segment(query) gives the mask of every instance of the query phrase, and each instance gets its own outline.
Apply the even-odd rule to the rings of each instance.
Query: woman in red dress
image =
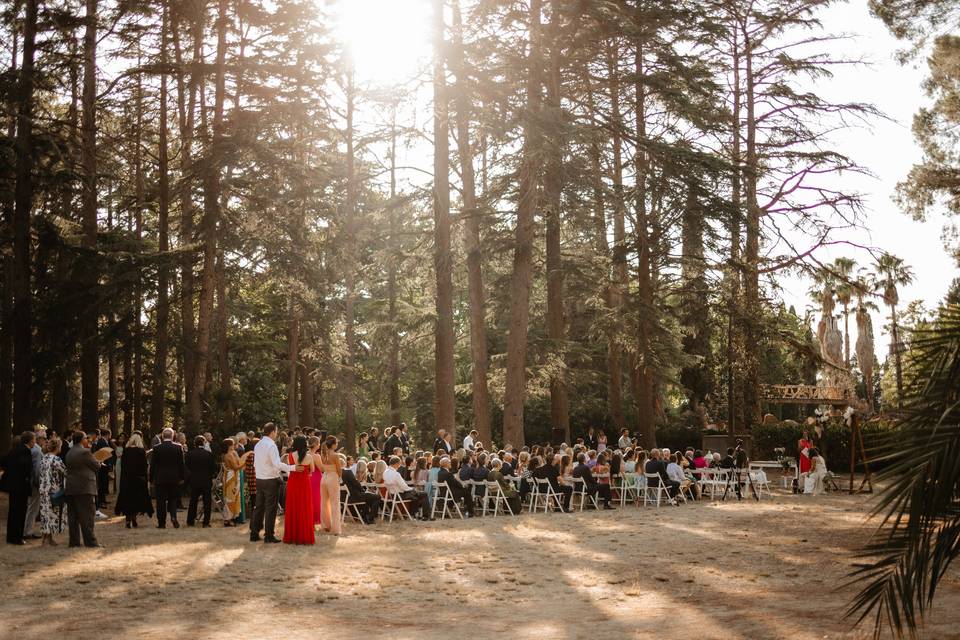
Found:
[[[809,451],[814,447],[813,443],[809,438],[809,431],[804,430],[801,438],[798,442],[798,456],[799,474],[804,474],[810,471],[812,465]]]
[[[284,512],[284,543],[314,545],[315,539],[313,509],[313,500],[310,479],[310,475],[316,468],[314,460],[309,452],[306,437],[298,436],[293,443],[293,451],[288,454],[287,464],[302,466],[302,470],[291,472],[287,482]]]

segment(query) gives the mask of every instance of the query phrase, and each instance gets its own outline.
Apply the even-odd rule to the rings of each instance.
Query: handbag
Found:
[[[57,507],[62,506],[65,502],[65,488],[61,488],[55,492],[51,492],[50,497],[52,506]]]

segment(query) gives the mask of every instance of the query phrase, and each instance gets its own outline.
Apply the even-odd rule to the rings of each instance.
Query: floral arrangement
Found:
[[[795,462],[794,458],[785,456],[786,449],[783,447],[774,448],[774,453],[776,456],[777,460],[785,471],[789,470]]]

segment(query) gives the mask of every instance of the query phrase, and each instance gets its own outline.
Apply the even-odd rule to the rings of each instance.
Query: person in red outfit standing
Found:
[[[316,470],[316,464],[308,449],[307,437],[299,436],[293,441],[293,451],[288,454],[287,463],[303,470],[290,472],[287,483],[284,516],[284,534],[283,543],[313,545],[315,541],[313,506],[313,499],[310,480],[310,474]]]

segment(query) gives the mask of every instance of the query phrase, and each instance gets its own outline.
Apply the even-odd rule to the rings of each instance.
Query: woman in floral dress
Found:
[[[41,462],[39,484],[40,512],[42,540],[42,545],[57,545],[53,536],[63,532],[63,506],[53,506],[52,496],[64,487],[65,466],[59,455],[62,442],[58,439],[51,439],[47,445],[45,454]]]

